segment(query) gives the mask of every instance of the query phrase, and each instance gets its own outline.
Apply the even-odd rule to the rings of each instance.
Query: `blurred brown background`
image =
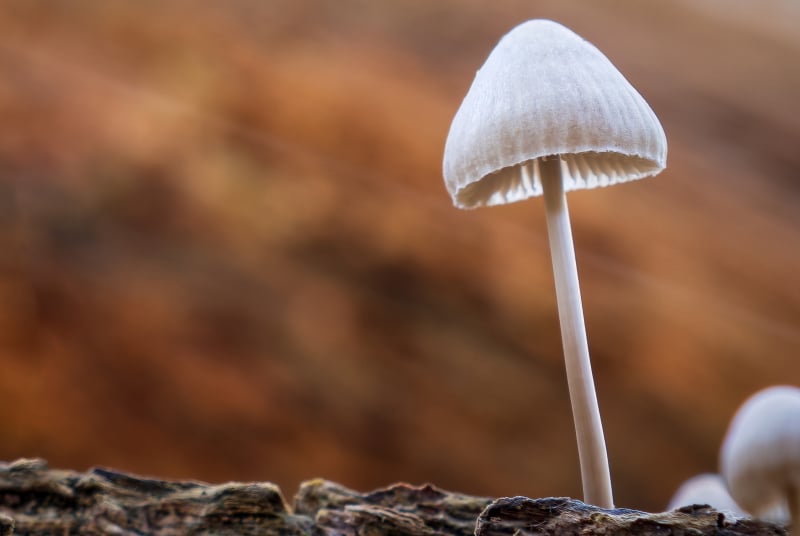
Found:
[[[670,143],[669,168],[657,178],[569,196],[588,330],[618,505],[661,510],[678,483],[697,472],[715,470],[718,447],[730,417],[743,398],[767,384],[800,382],[800,278],[800,7],[792,1],[642,1],[418,0],[47,1],[8,0],[0,8],[0,457],[42,456],[63,469],[103,465],[140,474],[211,481],[272,480],[290,497],[301,480],[322,476],[364,491],[401,480],[481,495],[580,496],[579,469],[564,374],[542,200],[466,213],[452,208],[441,178],[441,156],[450,121],[480,64],[502,34],[528,18],[547,17],[566,24],[602,49],[642,93],[663,121]]]

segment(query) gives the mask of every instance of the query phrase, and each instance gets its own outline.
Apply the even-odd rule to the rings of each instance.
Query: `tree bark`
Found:
[[[48,468],[44,461],[23,459],[9,464],[0,464],[0,536],[57,534],[174,535],[178,534],[352,536],[470,535],[597,534],[658,534],[783,535],[784,528],[759,521],[730,519],[707,507],[687,508],[657,515],[629,510],[602,510],[572,499],[483,498],[442,491],[430,485],[397,484],[364,495],[323,479],[304,482],[294,499],[293,508],[287,505],[278,487],[269,483],[230,483],[218,485],[150,479],[98,468],[82,473]]]

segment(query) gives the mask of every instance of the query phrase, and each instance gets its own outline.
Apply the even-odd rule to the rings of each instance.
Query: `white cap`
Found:
[[[797,496],[800,491],[800,389],[792,386],[775,386],[758,392],[745,402],[732,420],[721,449],[721,472],[732,496],[740,506],[755,516],[776,521],[788,521],[787,495]]]
[[[708,505],[733,517],[746,517],[745,513],[734,500],[731,496],[724,480],[719,474],[703,473],[692,477],[684,482],[678,489],[670,500],[667,510],[672,510],[680,507],[694,505]]]
[[[666,166],[667,139],[657,117],[642,97],[598,49],[562,25],[548,20],[531,20],[516,27],[503,37],[478,72],[452,123],[445,147],[443,168],[446,186],[457,208],[468,208],[509,203],[542,194],[542,190],[535,159],[558,154],[564,163],[564,191],[608,185],[655,175]]]

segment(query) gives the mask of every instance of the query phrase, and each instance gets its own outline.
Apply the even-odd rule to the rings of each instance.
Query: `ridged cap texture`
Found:
[[[469,208],[510,203],[542,194],[537,159],[557,155],[561,157],[565,191],[609,185],[655,175],[666,166],[667,140],[660,122],[645,100],[598,49],[564,26],[549,20],[531,20],[514,28],[501,39],[477,74],[452,123],[445,147],[443,169],[446,185],[456,207]]]

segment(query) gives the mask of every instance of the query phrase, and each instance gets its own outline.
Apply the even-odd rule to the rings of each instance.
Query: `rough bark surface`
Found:
[[[362,495],[327,481],[315,480],[302,485],[295,499],[295,511],[297,515],[306,515],[314,519],[318,534],[333,535],[369,535],[376,534],[411,535],[474,535],[476,519],[492,499],[464,495],[442,491],[430,485],[415,487],[404,484],[396,484],[390,487]]]
[[[484,510],[477,521],[476,536],[589,535],[621,536],[626,535],[691,535],[695,536],[714,535],[724,536],[765,535],[787,535],[786,530],[780,526],[756,520],[730,517],[706,505],[694,505],[667,512],[652,514],[634,510],[622,509],[605,510],[568,498],[531,499],[523,497],[497,499]]]
[[[21,460],[0,466],[0,536],[19,534],[56,534],[175,535],[182,534],[351,536],[392,535],[461,535],[606,534],[663,535],[667,534],[720,535],[785,535],[783,527],[751,520],[730,519],[708,507],[691,507],[658,515],[629,510],[602,510],[571,499],[548,498],[535,500],[521,497],[492,500],[442,491],[430,485],[416,487],[399,483],[364,495],[330,482],[315,479],[302,485],[295,498],[294,508],[288,507],[278,487],[269,483],[234,483],[211,485],[195,482],[174,482],[142,478],[105,469],[93,469],[85,473],[49,469],[43,460]]]

